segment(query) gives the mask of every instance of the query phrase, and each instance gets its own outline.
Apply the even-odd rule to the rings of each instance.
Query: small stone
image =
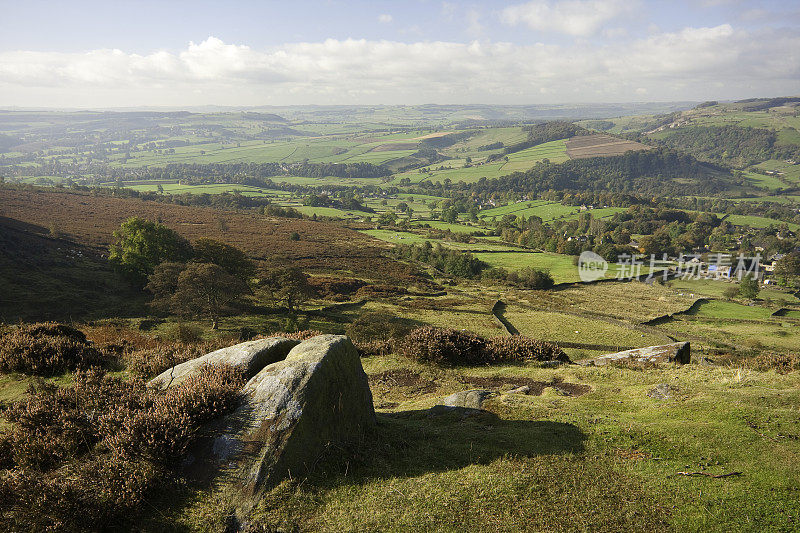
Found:
[[[661,383],[652,389],[648,391],[647,396],[656,399],[662,400],[666,400],[672,398],[674,393],[676,389],[670,385],[666,383]]]
[[[472,409],[481,409],[484,401],[489,398],[496,395],[497,393],[491,391],[479,389],[463,391],[453,394],[443,399],[440,404],[449,407],[458,407]]]
[[[508,394],[528,394],[530,391],[530,387],[526,385],[527,386],[522,386],[508,391]]]

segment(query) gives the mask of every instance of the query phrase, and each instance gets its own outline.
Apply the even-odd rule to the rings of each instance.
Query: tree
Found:
[[[212,323],[212,329],[218,329],[219,318],[229,310],[230,305],[248,291],[247,284],[239,278],[230,274],[220,266],[212,263],[192,263],[188,264],[178,277],[176,289],[170,300],[170,309],[177,314],[184,316],[201,317],[207,317]]]
[[[750,276],[746,276],[741,279],[739,286],[738,294],[743,298],[754,299],[758,296],[760,289],[759,281],[755,278]]]
[[[154,298],[150,305],[157,310],[166,313],[170,311],[173,294],[177,291],[179,277],[181,273],[186,267],[185,263],[169,262],[165,262],[158,265],[150,276],[145,289],[153,294]]]
[[[208,238],[200,238],[193,244],[194,254],[194,261],[200,263],[213,263],[223,268],[230,274],[235,276],[247,282],[255,273],[255,265],[245,252],[229,244]]]
[[[144,284],[148,276],[153,273],[156,266],[165,261],[174,262],[184,262],[192,256],[192,248],[188,241],[174,231],[161,224],[136,217],[132,217],[122,223],[120,229],[114,232],[115,243],[110,246],[109,261],[135,283]]]
[[[288,268],[264,269],[259,273],[259,278],[256,285],[265,291],[270,300],[275,303],[282,303],[292,313],[304,302],[308,300],[313,294],[313,290],[308,281],[307,275],[297,268]]]
[[[793,252],[788,254],[776,261],[774,273],[776,277],[780,278],[783,284],[785,284],[800,277],[800,252]]]

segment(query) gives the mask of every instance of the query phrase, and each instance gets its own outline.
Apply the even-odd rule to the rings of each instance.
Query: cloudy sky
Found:
[[[422,0],[386,1],[279,1],[128,0],[76,1],[0,0],[0,106],[93,107],[230,105],[483,103],[498,104],[536,104],[725,99],[800,94],[800,0],[765,1],[709,0],[535,0],[466,2]]]

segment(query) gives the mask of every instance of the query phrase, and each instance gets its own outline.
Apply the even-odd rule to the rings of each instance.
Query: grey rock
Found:
[[[538,363],[538,366],[544,368],[556,368],[561,366],[568,363],[566,362],[568,361],[551,360],[549,361],[542,361]]]
[[[589,366],[603,366],[613,362],[652,363],[662,363],[673,362],[682,364],[686,364],[690,362],[690,344],[688,341],[663,345],[641,348],[603,355],[591,360],[580,363]]]
[[[198,458],[192,466],[194,477],[220,474],[233,490],[235,503],[240,512],[246,514],[262,493],[287,477],[301,477],[311,470],[328,445],[338,442],[362,439],[366,431],[376,424],[371,392],[357,350],[346,336],[322,335],[304,341],[293,348],[285,359],[265,367],[244,386],[242,405],[208,431],[211,437],[191,452]]]
[[[648,391],[647,396],[656,399],[662,400],[666,400],[672,398],[677,389],[666,383],[662,383],[657,385],[652,389]]]
[[[530,386],[523,386],[516,388],[509,391],[508,390],[508,394],[528,394],[530,390]]]
[[[267,365],[284,359],[292,348],[299,344],[299,341],[278,337],[270,337],[241,343],[218,350],[186,362],[176,365],[157,376],[148,382],[148,386],[162,390],[179,384],[189,377],[197,373],[205,364],[225,364],[233,366],[241,370],[247,379],[251,378]]]
[[[440,405],[443,405],[447,407],[457,407],[471,409],[480,409],[485,400],[496,395],[496,393],[491,391],[479,389],[462,391],[448,396],[441,401]]]

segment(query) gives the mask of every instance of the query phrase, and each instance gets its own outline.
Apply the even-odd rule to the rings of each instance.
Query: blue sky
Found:
[[[489,2],[426,1],[316,2],[107,1],[44,2],[0,1],[0,106],[12,106],[237,105],[364,103],[558,103],[724,99],[800,93],[800,1],[752,2],[729,0],[670,1],[620,0],[548,0]]]

